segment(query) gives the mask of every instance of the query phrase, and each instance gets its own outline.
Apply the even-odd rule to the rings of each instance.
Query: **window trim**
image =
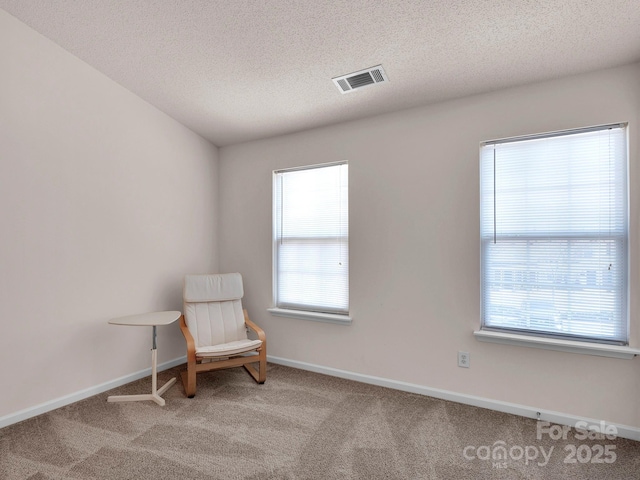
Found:
[[[276,307],[272,307],[267,309],[272,315],[320,322],[331,323],[343,325],[350,325],[352,321],[351,315],[334,314],[304,310],[295,310]]]
[[[557,338],[551,338],[489,330],[485,329],[473,331],[474,338],[479,341],[484,342],[535,348],[558,351],[624,359],[631,359],[640,354],[640,349],[631,347],[583,341],[561,339]]]
[[[480,147],[492,145],[497,145],[507,143],[511,143],[536,139],[550,138],[576,134],[592,132],[613,128],[628,128],[628,122],[617,122],[617,123],[598,125],[587,127],[554,131],[536,134],[509,137],[481,142]]]
[[[290,172],[311,170],[315,169],[350,164],[347,160],[277,169],[272,171],[272,277],[272,306],[266,310],[274,316],[293,318],[345,325],[350,325],[352,320],[350,309],[345,312],[333,312],[315,311],[308,309],[299,309],[282,307],[278,306],[276,300],[278,296],[278,277],[277,248],[274,241],[274,235],[275,229],[274,220],[277,214],[276,210],[277,206],[277,192],[275,186],[276,175]]]
[[[555,336],[551,333],[537,335],[533,332],[520,332],[514,330],[485,327],[483,319],[481,317],[479,329],[472,332],[477,341],[543,349],[623,359],[630,359],[640,355],[640,348],[631,347],[629,343],[621,344],[602,342],[597,339],[581,338],[570,339],[559,336]],[[480,142],[480,151],[486,146],[523,141],[542,138],[550,138],[614,128],[622,128],[627,129],[626,133],[628,137],[628,122],[618,122],[616,123],[536,134],[511,137],[500,139]],[[629,231],[630,227],[629,182],[629,142],[627,136],[626,169],[626,194],[627,236],[625,240],[627,250],[626,317],[627,341],[631,340],[630,331],[630,278]],[[480,238],[480,249],[484,249],[482,238]]]

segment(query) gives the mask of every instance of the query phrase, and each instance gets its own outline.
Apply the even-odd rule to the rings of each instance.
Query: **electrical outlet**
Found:
[[[458,365],[459,367],[468,368],[470,367],[470,354],[467,352],[458,351]]]

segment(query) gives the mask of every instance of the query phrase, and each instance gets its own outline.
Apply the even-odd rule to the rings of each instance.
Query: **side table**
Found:
[[[173,323],[181,316],[181,312],[177,311],[162,311],[121,317],[109,320],[108,324],[131,326],[149,326],[153,327],[152,340],[152,390],[150,394],[131,395],[109,396],[107,400],[109,402],[139,401],[152,400],[161,406],[165,406],[165,400],[160,396],[176,382],[176,377],[172,378],[159,389],[157,389],[157,359],[156,332],[157,326],[166,325]]]

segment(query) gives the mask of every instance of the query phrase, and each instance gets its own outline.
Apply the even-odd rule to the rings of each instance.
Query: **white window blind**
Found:
[[[274,305],[279,308],[339,314],[347,314],[349,309],[349,277],[348,206],[348,164],[338,163],[274,172]]]
[[[482,328],[617,344],[628,344],[627,296],[628,286],[628,224],[626,124],[608,126],[486,143],[481,146],[481,244],[482,280]]]

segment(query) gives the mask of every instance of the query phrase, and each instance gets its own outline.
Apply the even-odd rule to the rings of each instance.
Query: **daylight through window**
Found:
[[[626,125],[615,125],[484,143],[481,147],[480,169],[481,179],[482,328],[487,329],[617,344],[628,344],[627,296],[628,286],[628,222]]]
[[[273,227],[274,267],[274,304],[276,308],[338,314],[348,314],[349,306],[348,163],[339,163],[278,171],[274,172],[274,223]]]

